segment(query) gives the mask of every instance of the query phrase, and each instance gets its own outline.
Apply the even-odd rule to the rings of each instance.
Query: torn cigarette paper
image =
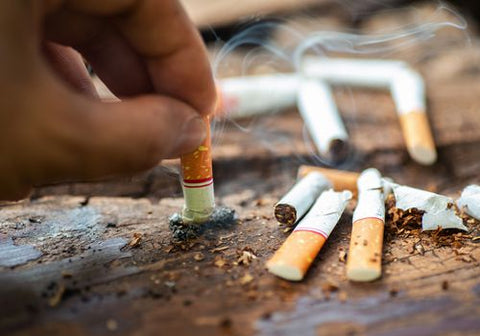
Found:
[[[463,224],[462,219],[455,214],[455,210],[453,206],[453,200],[448,197],[430,192],[406,186],[399,185],[392,183],[392,186],[396,201],[396,207],[402,210],[406,210],[414,208],[425,212],[422,218],[422,230],[435,230],[439,227],[446,229],[457,229],[465,231],[469,231]]]
[[[458,207],[463,210],[469,215],[473,217],[478,220],[480,220],[480,185],[468,185],[463,191],[460,198],[456,202]]]

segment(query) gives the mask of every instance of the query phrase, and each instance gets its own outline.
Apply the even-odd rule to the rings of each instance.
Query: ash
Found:
[[[203,223],[184,223],[181,214],[176,213],[169,217],[169,227],[172,232],[174,238],[177,240],[183,241],[196,238],[206,233],[211,234],[220,229],[228,228],[235,224],[238,218],[234,210],[227,207],[216,207],[209,220]]]

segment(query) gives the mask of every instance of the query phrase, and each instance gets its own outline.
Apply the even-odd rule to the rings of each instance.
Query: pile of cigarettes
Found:
[[[396,202],[395,207],[402,210],[414,210],[421,213],[422,229],[427,230],[447,229],[468,230],[459,214],[463,211],[473,218],[480,219],[480,186],[468,186],[456,203],[449,197],[410,187],[396,184],[390,179],[384,177],[374,168],[365,169],[361,174],[317,167],[303,166],[299,170],[299,180],[287,194],[275,205],[274,214],[279,223],[296,227],[280,248],[266,264],[268,270],[276,276],[292,281],[299,281],[303,279],[307,271],[338,222],[352,196],[356,194],[357,204],[353,214],[350,245],[346,267],[346,276],[351,281],[373,281],[381,276],[382,249],[385,221],[385,201],[392,192]]]
[[[301,71],[297,73],[287,73],[258,76],[250,76],[227,78],[219,81],[218,88],[221,97],[217,116],[232,118],[239,118],[280,111],[296,105],[319,153],[333,161],[342,161],[350,152],[349,137],[339,113],[332,94],[331,86],[340,85],[355,87],[363,87],[390,91],[396,108],[408,152],[415,161],[424,165],[431,165],[436,161],[437,155],[426,112],[425,86],[422,77],[404,62],[391,60],[306,57],[301,66]]]

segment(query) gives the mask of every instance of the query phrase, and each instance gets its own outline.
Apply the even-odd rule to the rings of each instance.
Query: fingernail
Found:
[[[193,151],[197,147],[199,146],[206,136],[206,126],[204,120],[200,117],[195,116],[187,121],[183,126],[177,139],[176,143],[172,152],[170,156],[173,157]]]

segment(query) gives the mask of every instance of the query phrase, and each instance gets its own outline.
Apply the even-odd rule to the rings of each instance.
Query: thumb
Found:
[[[111,175],[131,173],[147,169],[157,164],[161,159],[178,156],[193,149],[201,143],[206,135],[205,123],[198,113],[188,105],[172,98],[157,96],[145,96],[115,103],[103,103],[72,94],[70,99],[62,100],[61,104],[55,108],[57,117],[50,125],[47,134],[48,143],[43,145],[41,158],[37,161],[41,167],[33,167],[34,175],[32,179],[34,184],[65,180],[91,179]]]

